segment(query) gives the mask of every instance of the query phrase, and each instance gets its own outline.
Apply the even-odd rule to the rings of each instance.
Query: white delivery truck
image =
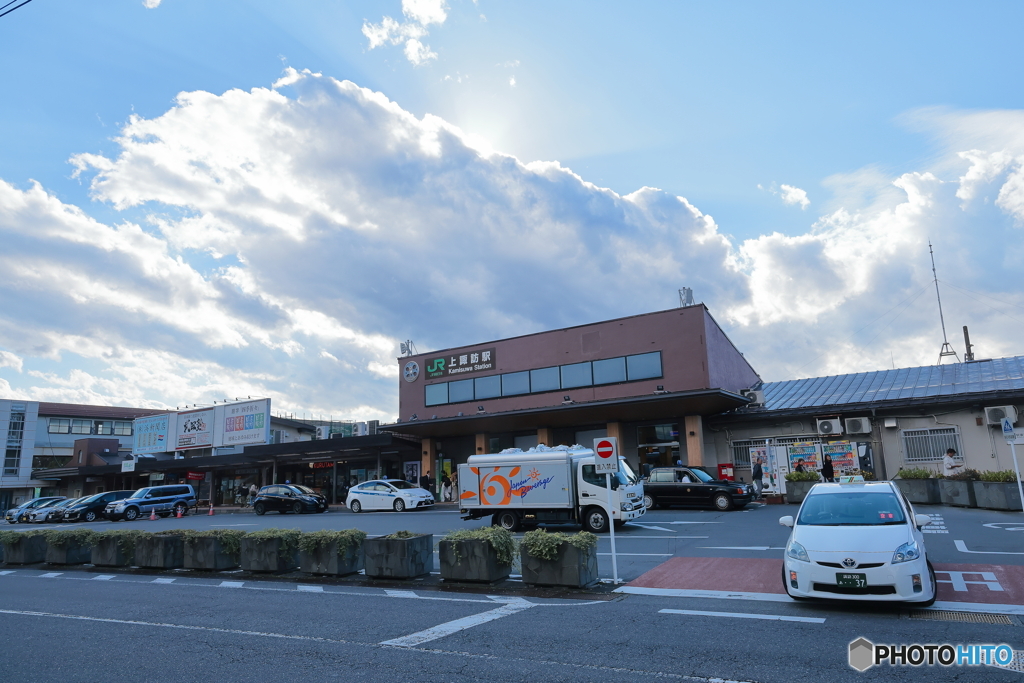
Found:
[[[643,486],[624,459],[620,457],[620,470],[611,476],[612,487],[610,502],[605,473],[595,472],[595,455],[593,450],[581,447],[548,449],[542,446],[529,451],[509,452],[469,456],[467,463],[458,466],[459,503],[463,519],[478,519],[490,516],[493,524],[512,531],[545,523],[561,524],[577,523],[590,532],[606,532],[609,528],[607,509],[611,509],[613,522],[617,525],[642,516],[645,512],[643,501]]]

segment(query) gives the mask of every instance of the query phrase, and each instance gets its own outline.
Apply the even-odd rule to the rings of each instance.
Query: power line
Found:
[[[961,287],[946,281],[940,281],[943,283],[961,291],[961,292],[974,294],[980,296],[991,299],[1001,304],[1024,310],[1024,306],[1004,301],[990,295],[978,292]]]
[[[28,4],[31,0],[25,0],[22,3],[6,11],[7,12],[0,13],[0,18]],[[1,10],[9,6],[19,0],[13,0],[2,7],[0,9]]]

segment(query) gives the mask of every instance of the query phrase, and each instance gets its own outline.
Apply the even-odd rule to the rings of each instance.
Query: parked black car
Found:
[[[134,490],[122,490],[99,493],[81,500],[74,504],[64,511],[63,519],[66,523],[79,521],[92,522],[105,516],[104,511],[107,504],[119,500],[127,498],[133,494]]]
[[[660,506],[680,505],[705,507],[710,506],[722,511],[743,507],[751,501],[753,494],[752,487],[748,484],[717,479],[699,467],[654,468],[644,486],[644,503],[648,510]]]
[[[14,508],[7,510],[5,516],[6,521],[11,524],[15,524],[21,522],[26,522],[28,514],[34,509],[55,503],[65,499],[65,496],[52,496],[31,499]]]
[[[304,486],[298,485],[269,485],[261,488],[254,501],[253,508],[257,515],[262,515],[266,512],[275,510],[284,513],[290,511],[297,513],[308,512],[325,512],[328,508],[326,499],[321,495]]]

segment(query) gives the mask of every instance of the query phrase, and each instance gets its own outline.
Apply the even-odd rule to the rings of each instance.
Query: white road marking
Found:
[[[215,524],[209,526],[216,527],[231,527],[252,526],[259,526],[254,523],[240,523],[238,524]]]
[[[948,583],[952,585],[954,591],[959,592],[968,592],[967,584],[983,585],[988,587],[990,591],[994,591],[1003,592],[1004,590],[998,582],[994,573],[981,571],[977,572],[951,571],[949,570],[935,570],[935,574],[947,574],[950,580],[944,580],[936,579],[936,583]],[[967,574],[975,578],[975,580],[966,580]]]
[[[230,588],[242,588],[245,582],[235,581],[223,581],[218,584],[219,587]]]
[[[670,553],[625,553],[617,552],[615,556],[645,556],[666,557],[670,557],[673,555]],[[610,556],[612,553],[596,553],[600,556]]]
[[[672,521],[667,524],[677,525],[688,524],[720,524],[725,523],[720,521]]]
[[[775,602],[794,602],[791,598],[784,594],[747,592],[739,591],[724,591],[654,588],[623,586],[613,592],[621,593],[667,597],[696,598],[729,599],[752,600]]]
[[[45,573],[38,576],[38,578],[55,578],[61,576],[64,572],[48,572],[50,573]]]
[[[739,618],[769,620],[786,621],[810,623],[823,623],[827,620],[823,618],[797,617],[778,615],[739,613],[717,612],[690,610],[662,609],[658,613],[704,616]]]
[[[1000,522],[996,523],[987,523],[982,526],[998,530],[1015,531],[1024,531],[1024,526],[1013,526],[1021,524],[1021,522]],[[1010,525],[1010,527],[1003,528],[1005,527],[1002,525]]]
[[[1024,555],[1024,552],[996,551],[976,551],[968,550],[963,540],[953,540],[956,547],[960,552],[974,554],[989,554],[1012,555]]]
[[[616,535],[616,543],[637,540],[664,539],[706,539],[710,536],[685,536],[647,535]],[[610,542],[610,538],[603,536],[598,538],[598,542]]]
[[[664,527],[642,524],[632,522],[625,525],[626,526],[633,526],[643,528],[649,530],[655,530],[659,531],[670,532],[675,531],[673,530],[664,528]]]
[[[151,583],[158,584],[171,584],[177,579],[173,578],[157,578],[153,580],[152,579]]]
[[[92,581],[93,580],[102,581],[108,581],[116,577],[114,576],[116,575],[100,575],[93,577]]]
[[[760,551],[773,550],[784,550],[785,547],[755,546],[701,546],[700,549],[720,549],[743,550],[756,550]]]
[[[324,591],[323,586],[313,585],[306,585],[300,584],[296,586],[296,590],[302,592],[306,592],[323,593]]]
[[[15,573],[16,570],[3,570],[5,571],[0,571],[0,576],[4,576]]]
[[[460,631],[529,609],[533,604],[523,600],[515,603],[509,603],[492,610],[452,621],[418,632],[405,636],[381,642],[380,645],[408,648],[415,647],[423,643],[442,638]]]
[[[416,598],[420,597],[413,591],[405,590],[388,590],[386,589],[384,593],[390,597],[407,598]]]

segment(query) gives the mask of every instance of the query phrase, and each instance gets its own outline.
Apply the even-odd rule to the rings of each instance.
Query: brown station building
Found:
[[[579,443],[589,447],[596,437],[617,436],[621,453],[639,472],[680,460],[689,465],[703,465],[713,472],[718,461],[703,419],[746,404],[739,392],[762,381],[702,304],[494,341],[487,341],[398,359],[400,372],[399,421],[380,429],[421,440],[420,471],[430,471],[433,478],[478,453],[498,452],[506,448]]]

